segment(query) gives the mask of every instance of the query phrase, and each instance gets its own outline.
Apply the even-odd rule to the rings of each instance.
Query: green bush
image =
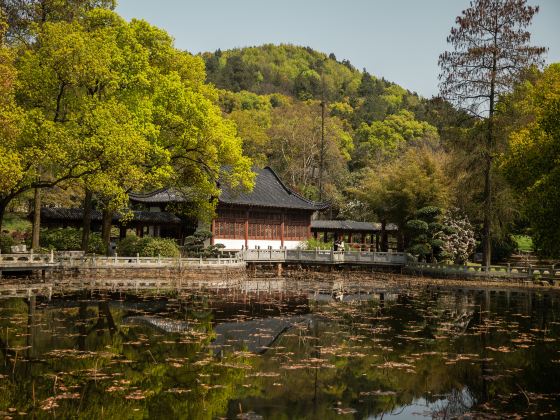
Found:
[[[192,235],[185,238],[183,250],[185,255],[188,257],[192,257],[215,258],[219,256],[231,256],[231,253],[224,253],[222,249],[226,247],[222,244],[218,244],[205,246],[205,243],[212,238],[212,232],[205,230],[198,230]]]
[[[142,257],[155,257],[159,256],[164,257],[179,257],[180,253],[179,249],[174,240],[170,239],[151,237],[138,238],[137,236],[131,235],[120,241],[117,247],[117,251],[118,255],[130,257],[136,256],[138,254]]]
[[[11,248],[15,243],[13,238],[9,235],[3,233],[1,234],[0,235],[0,251],[3,253],[11,253]]]
[[[179,249],[175,241],[171,239],[161,238],[146,237],[138,240],[138,247],[140,256],[151,257],[161,256],[162,257],[179,257],[180,253]]]
[[[48,249],[53,249],[59,251],[72,251],[81,249],[82,233],[82,229],[68,228],[60,228],[56,229],[41,229],[40,236],[40,247]],[[92,253],[103,254],[105,253],[105,248],[100,234],[91,232],[90,235],[88,247],[88,252]]]
[[[198,230],[192,235],[185,238],[184,244],[184,248],[188,256],[198,256],[204,252],[205,246],[205,242],[212,237],[212,232],[205,230]]]
[[[332,241],[328,242],[324,242],[323,240],[312,238],[310,238],[305,241],[301,243],[300,248],[304,249],[305,250],[316,250],[314,249],[329,250],[334,249],[334,246]]]
[[[118,255],[131,257],[132,256],[136,256],[137,253],[139,253],[138,248],[138,242],[139,238],[135,235],[129,235],[119,241],[117,245],[116,251]]]
[[[513,253],[517,247],[517,243],[511,235],[507,235],[503,238],[497,239],[492,239],[492,255],[491,253],[492,264],[496,264],[501,263],[508,259]]]

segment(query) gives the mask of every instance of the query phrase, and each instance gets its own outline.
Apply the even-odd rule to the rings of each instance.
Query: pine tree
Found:
[[[523,69],[533,65],[542,66],[543,62],[542,55],[547,49],[530,45],[530,33],[526,30],[539,8],[526,5],[527,0],[475,0],[470,3],[470,7],[456,18],[456,23],[447,39],[453,50],[445,52],[439,56],[440,76],[440,92],[442,96],[462,109],[468,111],[483,122],[485,131],[484,158],[484,190],[483,265],[489,266],[491,257],[492,178],[491,173],[495,143],[495,117],[496,107],[501,95],[510,91]]]

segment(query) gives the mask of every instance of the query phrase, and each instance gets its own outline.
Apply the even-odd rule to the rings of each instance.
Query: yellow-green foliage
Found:
[[[542,72],[519,86],[505,105],[505,110],[513,113],[520,122],[527,122],[511,132],[509,139],[509,148],[502,158],[501,166],[508,179],[520,192],[526,213],[534,233],[534,244],[537,251],[548,256],[560,256],[560,211],[560,138],[560,63],[551,65]]]
[[[166,32],[140,20],[127,22],[111,10],[87,8],[74,18],[65,20],[49,20],[30,26],[32,37],[29,45],[17,45],[17,70],[14,66],[15,47],[0,46],[0,116],[2,141],[0,145],[0,209],[4,209],[12,199],[36,187],[47,187],[65,181],[79,181],[95,194],[100,205],[111,210],[119,210],[127,204],[127,191],[153,188],[173,183],[190,185],[195,206],[208,215],[213,209],[207,197],[217,195],[216,176],[221,173],[224,182],[230,182],[234,187],[251,188],[253,183],[250,160],[242,154],[242,142],[233,123],[223,118],[219,107],[217,90],[204,82],[206,77],[203,60],[175,48],[172,39]]]
[[[412,217],[419,210],[427,206],[445,207],[449,198],[449,188],[450,182],[447,178],[444,170],[447,156],[439,151],[435,153],[427,147],[415,149],[409,149],[399,158],[382,166],[375,172],[365,173],[360,189],[354,190],[355,194],[369,206],[370,211],[380,219],[395,223],[402,229],[406,221]]]
[[[268,93],[272,91],[287,94],[293,94],[308,99],[316,96],[321,88],[321,72],[323,75],[326,88],[333,96],[344,90],[344,95],[351,95],[357,92],[361,79],[360,72],[350,66],[337,62],[334,58],[308,48],[286,44],[277,45],[267,44],[257,47],[251,47],[220,52],[204,54],[209,74],[209,80],[221,87],[236,91],[243,90],[249,90],[259,93]]]
[[[57,229],[42,229],[40,233],[40,245],[42,248],[53,249],[59,251],[64,251],[81,250],[82,231],[80,229],[70,228],[61,228]],[[91,233],[89,238],[88,249],[89,253],[104,254],[106,250],[99,233]]]

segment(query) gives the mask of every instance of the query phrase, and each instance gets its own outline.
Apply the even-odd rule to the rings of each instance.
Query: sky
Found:
[[[430,97],[437,94],[439,69],[437,63],[439,54],[449,48],[446,39],[457,15],[469,5],[470,0],[242,0],[119,0],[117,11],[126,19],[141,18],[165,30],[174,37],[176,47],[195,53],[274,43],[288,43],[309,47],[328,54],[333,52],[338,60],[347,59],[358,69],[364,69],[378,77],[383,77],[423,96]],[[536,15],[530,28],[533,44],[548,47],[547,63],[560,62],[560,0],[528,0],[529,5],[540,5],[540,12]]]

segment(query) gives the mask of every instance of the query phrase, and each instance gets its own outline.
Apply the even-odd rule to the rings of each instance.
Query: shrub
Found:
[[[449,261],[459,264],[466,264],[470,255],[474,252],[476,245],[474,230],[468,218],[456,209],[451,209],[444,214],[443,221],[443,226],[440,232],[436,235],[441,244],[439,245],[442,250],[442,256]]]
[[[81,250],[82,233],[82,229],[68,228],[59,228],[57,229],[41,229],[40,236],[40,247],[48,249],[53,249],[59,251]],[[90,235],[88,247],[88,252],[100,254],[105,253],[105,248],[100,234],[92,232]]]
[[[509,234],[504,237],[497,239],[492,239],[492,254],[491,256],[493,264],[501,263],[509,258],[517,248],[517,243],[513,237]]]
[[[199,256],[199,254],[203,253],[205,246],[205,242],[212,237],[212,233],[208,231],[204,230],[199,230],[192,235],[185,238],[184,244],[184,248],[188,256]]]
[[[0,251],[3,253],[11,253],[11,248],[15,243],[13,238],[9,235],[3,233],[1,234],[0,235]]]
[[[118,243],[117,249],[117,253],[122,256],[134,257],[138,254],[143,257],[154,257],[158,256],[165,257],[178,257],[180,253],[179,249],[174,240],[170,239],[151,237],[138,238],[137,236],[132,235],[126,237]]]
[[[154,257],[158,256],[165,257],[179,257],[180,253],[179,249],[175,241],[171,239],[150,237],[141,238],[138,242],[138,252],[140,256],[147,257]]]
[[[117,245],[116,251],[118,255],[131,257],[132,256],[136,256],[137,253],[139,253],[138,248],[138,242],[139,238],[135,235],[129,235],[119,241]]]
[[[186,256],[191,257],[195,257],[214,258],[224,255],[223,248],[225,248],[224,244],[220,244],[205,246],[206,241],[212,238],[212,232],[205,230],[198,230],[192,235],[185,238],[184,249]]]
[[[441,251],[441,241],[437,239],[437,234],[441,231],[442,227],[440,221],[442,213],[442,209],[433,206],[430,206],[419,209],[416,213],[416,218],[406,222],[405,227],[405,232],[409,239],[409,243],[407,251],[416,256],[421,260],[425,260],[430,262],[439,259]]]
[[[317,249],[328,250],[334,249],[333,243],[332,241],[328,242],[325,242],[319,239],[311,238],[307,240],[302,242],[299,246],[299,248],[306,250],[313,250]]]

